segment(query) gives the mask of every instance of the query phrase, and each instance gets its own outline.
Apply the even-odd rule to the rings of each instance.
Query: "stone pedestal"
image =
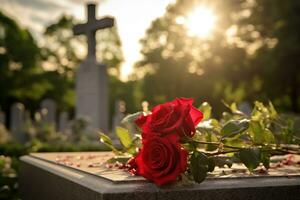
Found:
[[[108,159],[113,154],[107,153],[92,153],[47,153],[49,154],[41,153],[22,157],[20,181],[23,200],[106,200],[247,200],[299,200],[300,194],[300,173],[295,175],[274,176],[266,175],[262,176],[230,177],[208,178],[200,184],[184,185],[173,185],[165,186],[160,188],[140,177],[130,175],[121,171],[105,168],[103,165],[104,160]]]
[[[107,80],[106,69],[105,65],[99,64],[97,62],[93,57],[88,57],[80,66],[77,72],[76,83],[76,117],[78,118],[82,117],[87,119],[89,122],[90,128],[99,129],[107,133],[108,129],[108,85]]]

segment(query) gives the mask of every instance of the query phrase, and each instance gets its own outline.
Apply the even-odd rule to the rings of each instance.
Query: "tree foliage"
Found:
[[[213,104],[217,111],[220,110],[220,100],[240,102],[247,100],[252,101],[256,99],[264,101],[271,99],[277,105],[287,110],[299,111],[299,69],[299,58],[298,54],[299,32],[299,7],[299,2],[262,0],[251,1],[245,0],[238,1],[178,0],[168,7],[165,14],[153,21],[145,36],[141,41],[143,59],[136,64],[136,69],[144,71],[144,76],[141,80],[145,99],[149,99],[152,104],[160,103],[178,96],[187,96],[209,101]],[[177,19],[187,17],[189,13],[199,6],[206,7],[213,10],[217,17],[215,28],[209,36],[204,38],[189,35],[185,24],[179,23]]]
[[[0,88],[1,93],[0,98],[0,105],[6,110],[8,110],[11,103],[15,101],[28,102],[36,102],[43,96],[45,89],[51,87],[47,81],[42,77],[43,71],[40,65],[40,50],[29,31],[20,27],[17,23],[0,12]]]

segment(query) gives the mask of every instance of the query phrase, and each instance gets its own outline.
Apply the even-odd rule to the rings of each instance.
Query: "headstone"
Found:
[[[6,123],[6,118],[5,114],[1,109],[0,107],[0,124],[1,124],[5,125]]]
[[[300,195],[300,169],[298,164],[288,165],[278,169],[273,167],[276,163],[272,160],[269,173],[263,173],[259,172],[247,173],[243,172],[246,168],[240,164],[235,164],[231,168],[221,168],[216,170],[217,175],[210,176],[200,184],[176,184],[159,187],[139,176],[133,176],[118,167],[107,167],[105,162],[113,156],[112,152],[78,152],[76,153],[35,153],[28,156],[21,157],[21,167],[20,180],[22,199],[27,200],[38,200],[42,199],[47,200],[64,200],[68,199],[77,200],[161,200],[169,199],[176,200],[209,200],[207,199],[222,200],[226,199],[235,200],[243,199],[252,200],[263,200],[267,199],[278,200],[298,200]],[[300,160],[300,156],[295,156],[295,161]]]
[[[26,110],[24,116],[24,122],[27,123],[31,123],[32,122],[31,118],[31,114],[29,110]]]
[[[11,115],[10,120],[10,130],[12,134],[12,135],[17,141],[21,142],[25,142],[26,138],[26,136],[24,132],[24,117],[25,108],[23,104],[19,103],[14,103],[11,108],[10,115]]]
[[[55,102],[51,99],[46,99],[41,102],[41,109],[42,119],[45,123],[49,123],[50,124],[55,125],[56,119],[56,113],[57,107]]]
[[[248,116],[251,116],[252,111],[252,107],[251,106],[249,103],[250,102],[244,101],[242,102],[238,105],[238,109],[244,113]]]
[[[59,132],[64,132],[68,126],[69,122],[69,116],[67,112],[61,112],[59,115],[59,122],[58,126],[59,124],[58,128]]]
[[[109,131],[108,130],[108,92],[107,75],[106,66],[97,62],[96,57],[96,41],[95,34],[97,30],[112,27],[114,23],[114,18],[106,17],[100,20],[96,19],[96,4],[87,4],[87,17],[88,15],[87,23],[75,25],[73,29],[75,35],[85,34],[87,36],[88,46],[88,53],[87,57],[79,67],[76,76],[76,118],[84,117],[88,118],[90,122],[89,126],[93,129],[99,129],[105,132]]]
[[[115,104],[115,110],[113,120],[113,128],[115,128],[120,125],[120,123],[125,116],[125,114],[124,114],[126,110],[126,103],[123,101],[117,101]]]

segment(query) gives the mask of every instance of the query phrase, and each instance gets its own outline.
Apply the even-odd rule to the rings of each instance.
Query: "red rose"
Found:
[[[187,160],[188,152],[182,148],[178,141],[179,137],[175,134],[171,134],[164,137],[160,137],[154,133],[152,136],[148,138],[143,140],[143,146],[141,150],[134,160],[134,164],[137,169],[137,174],[142,176],[160,186],[164,184],[170,183],[176,181],[178,176],[186,170],[187,164]]]
[[[175,100],[162,104],[156,106],[152,109],[150,114],[141,116],[135,121],[137,125],[141,128],[143,133],[144,138],[150,132],[166,134],[173,132],[175,132],[181,136],[185,136],[192,137],[195,132],[195,126],[203,119],[203,114],[198,110],[192,106],[193,100],[184,98],[176,98]]]

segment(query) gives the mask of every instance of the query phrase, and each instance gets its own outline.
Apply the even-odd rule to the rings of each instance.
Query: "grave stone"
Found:
[[[50,124],[55,125],[56,119],[56,113],[57,107],[55,102],[51,99],[46,99],[41,102],[41,108],[42,120],[46,123]]]
[[[12,135],[17,141],[21,142],[25,142],[26,138],[25,134],[24,133],[24,117],[25,108],[23,104],[19,103],[14,103],[11,108],[10,115],[11,113],[10,122],[10,130],[12,134]]]
[[[88,46],[88,53],[87,57],[79,67],[76,74],[76,118],[87,118],[90,122],[89,126],[93,129],[100,129],[101,131],[108,132],[108,90],[107,75],[106,66],[97,62],[96,57],[96,40],[95,35],[97,30],[112,27],[114,23],[114,18],[106,17],[100,20],[96,19],[96,4],[87,4],[87,17],[88,15],[87,23],[75,25],[73,29],[74,35],[84,34],[87,36]]]
[[[28,110],[26,110],[24,114],[24,122],[30,124],[31,124],[32,120],[31,119],[31,112]]]
[[[63,132],[67,129],[69,122],[69,116],[67,112],[61,112],[59,115],[59,126],[58,128],[59,132]]]
[[[119,127],[120,123],[125,116],[125,114],[124,114],[126,110],[126,103],[123,101],[117,101],[115,104],[115,110],[113,120],[113,126],[114,130],[118,125]]]
[[[78,152],[76,153],[35,153],[21,158],[21,167],[20,180],[22,199],[27,200],[37,200],[41,199],[48,200],[65,200],[69,199],[76,200],[164,200],[208,200],[212,199],[217,200],[238,200],[242,199],[253,200],[264,200],[268,199],[277,200],[299,200],[300,192],[300,169],[297,164],[286,166],[282,168],[274,168],[272,163],[269,173],[261,173],[260,170],[245,174],[246,168],[240,164],[235,164],[231,168],[221,168],[216,170],[215,174],[211,174],[205,181],[200,184],[176,184],[159,187],[139,176],[133,176],[123,170],[107,167],[105,161],[114,155],[110,152]],[[274,159],[281,160],[288,159],[289,155]],[[300,156],[295,156],[294,162],[300,161]]]

